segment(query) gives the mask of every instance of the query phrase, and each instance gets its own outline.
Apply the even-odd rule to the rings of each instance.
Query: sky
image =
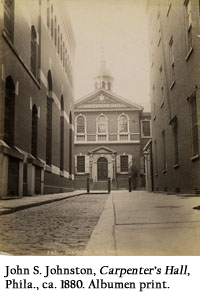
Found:
[[[113,88],[113,92],[144,107],[144,111],[150,111],[149,92],[149,86],[147,26],[147,18],[144,4],[144,0],[65,0],[68,5],[69,12],[76,42],[76,49],[74,70],[75,100],[86,95],[94,90],[94,85],[93,78],[98,70],[100,61],[103,55],[107,66],[109,68],[114,79]]]

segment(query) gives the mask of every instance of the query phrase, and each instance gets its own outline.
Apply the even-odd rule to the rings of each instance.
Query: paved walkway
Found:
[[[55,194],[43,195],[29,196],[18,199],[19,198],[13,199],[8,199],[0,200],[0,215],[8,214],[14,212],[28,208],[38,206],[40,205],[49,203],[64,199],[71,197],[78,196],[86,193],[86,191],[84,190],[77,190],[79,191],[74,191],[70,192]]]
[[[193,197],[170,195],[160,194],[143,191],[135,191],[130,193],[127,191],[113,191],[109,196],[99,221],[92,234],[85,251],[83,255],[139,255],[146,256],[199,255],[200,251],[200,211],[193,208],[199,205],[199,197]]]

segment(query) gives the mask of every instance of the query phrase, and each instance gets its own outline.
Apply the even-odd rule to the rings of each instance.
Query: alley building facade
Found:
[[[200,156],[199,147],[200,136],[199,132],[200,126],[200,107],[199,60],[200,55],[199,32],[200,26],[199,11],[200,9],[198,0],[175,0],[169,1],[163,0],[157,1],[149,0],[147,5],[150,57],[150,92],[152,120],[152,142],[145,151],[152,152],[152,169],[153,187],[155,191],[160,191],[180,193],[198,193],[200,188],[199,179]],[[149,168],[151,172],[151,158],[147,153],[147,159],[150,161]]]
[[[128,189],[128,177],[131,176],[133,189],[137,189],[145,187],[145,177],[143,151],[142,144],[146,144],[151,137],[150,122],[151,117],[150,113],[144,113],[142,107],[112,92],[113,88],[114,80],[103,59],[94,81],[94,91],[75,102],[75,188],[85,188],[88,177],[90,180],[90,185],[92,189],[106,189],[108,178],[111,182],[112,189]]]
[[[1,32],[0,39],[1,54],[0,61],[1,74],[0,83],[0,198],[69,191],[73,189],[74,162],[73,157],[73,120],[74,116],[73,97],[73,69],[75,42],[69,18],[61,1],[46,0],[28,1],[6,0],[0,2],[0,28]]]

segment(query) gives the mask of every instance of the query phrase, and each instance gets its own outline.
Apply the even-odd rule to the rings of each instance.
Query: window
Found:
[[[171,89],[174,85],[175,81],[175,73],[174,58],[173,42],[173,37],[172,37],[169,43],[169,62],[170,66],[169,64],[170,68],[170,77]]]
[[[174,147],[174,165],[178,165],[179,163],[179,159],[178,144],[178,130],[177,117],[175,116],[172,120],[171,122],[172,126],[173,133]]]
[[[36,105],[34,104],[32,108],[32,128],[31,145],[31,154],[36,157],[37,157],[37,146],[38,130],[38,113]]]
[[[54,36],[54,43],[56,47],[57,44],[57,24],[56,15],[55,17],[55,23]]]
[[[49,0],[47,0],[47,26],[50,27],[50,7]]]
[[[85,173],[85,156],[77,156],[77,172],[80,173]]]
[[[120,171],[123,172],[128,172],[128,155],[121,155],[120,158]]]
[[[84,116],[82,115],[80,115],[76,117],[76,140],[79,141],[85,141],[86,137],[86,121]]]
[[[62,41],[62,35],[61,33],[61,37],[60,48],[60,58],[62,62],[63,54]]]
[[[142,137],[151,137],[151,133],[150,120],[144,120],[142,122],[141,120],[142,129],[141,127],[142,131]]]
[[[187,51],[187,55],[192,49],[192,19],[191,4],[191,0],[186,0],[184,4],[185,6],[185,19],[186,29]]]
[[[37,77],[37,52],[38,54],[37,49],[37,38],[36,31],[34,26],[31,26],[31,70],[34,76]]]
[[[165,134],[165,130],[163,130],[162,133],[162,143],[163,151],[162,149],[163,153],[163,171],[165,172],[167,167],[166,162],[166,145]]]
[[[108,125],[108,121],[106,116],[103,114],[102,114],[97,117],[97,136],[98,140],[102,141],[107,140]]]
[[[63,171],[64,169],[64,113],[63,115],[64,111],[64,100],[62,95],[61,98],[61,107],[60,124],[60,170]]]
[[[125,114],[121,114],[118,119],[118,128],[119,136],[119,140],[129,140],[129,120],[127,115]]]
[[[192,93],[194,94],[189,98],[190,109],[191,119],[191,124],[192,142],[192,156],[195,156],[199,154],[199,144],[198,127],[197,110],[196,93]]]
[[[14,0],[5,0],[4,3],[4,28],[8,36],[13,43],[14,41]]]
[[[160,14],[160,10],[158,13],[158,47],[160,45],[161,39],[161,25]]]
[[[14,144],[14,136],[15,116],[15,88],[14,83],[11,77],[10,76],[6,78],[5,89],[5,102],[4,121],[4,140],[9,146],[13,146]]]
[[[108,82],[108,90],[111,91],[111,84],[112,83]]]
[[[51,5],[51,37],[53,38],[54,33],[54,29],[53,18],[53,5]]]
[[[52,100],[49,96],[49,92],[52,92],[52,78],[51,73],[52,72],[48,71],[48,94],[47,99],[46,118],[46,163],[47,165],[51,165],[52,163]]]
[[[102,84],[102,88],[105,89],[105,82],[103,80]]]
[[[60,28],[58,24],[58,48],[57,49],[59,55],[60,49]]]

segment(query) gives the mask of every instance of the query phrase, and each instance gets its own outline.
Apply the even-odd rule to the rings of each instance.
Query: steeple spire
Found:
[[[94,82],[96,91],[98,89],[102,89],[111,91],[114,78],[113,78],[109,69],[107,68],[105,59],[104,58],[104,52],[102,49],[101,57],[100,66],[98,71],[96,77],[94,77]]]

